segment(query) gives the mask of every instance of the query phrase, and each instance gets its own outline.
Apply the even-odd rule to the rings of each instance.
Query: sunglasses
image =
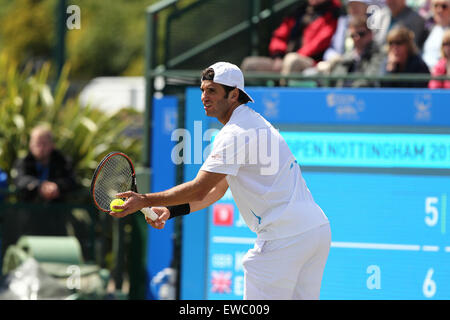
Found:
[[[441,44],[443,45],[441,46],[450,46],[450,42],[445,42]]]
[[[446,10],[448,8],[448,4],[444,3],[437,3],[433,4],[434,8],[438,8],[440,7],[444,10]]]
[[[354,39],[358,37],[361,38],[365,36],[368,32],[366,31],[360,31],[359,32],[351,33],[350,36],[353,40]]]
[[[405,44],[405,41],[401,40],[392,40],[388,42],[389,47],[390,46],[395,46],[393,45],[399,46]]]

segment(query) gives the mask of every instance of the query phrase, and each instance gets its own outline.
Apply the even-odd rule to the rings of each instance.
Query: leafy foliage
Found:
[[[0,15],[0,35],[2,47],[2,51],[5,51],[18,62],[34,60],[48,60],[52,55],[54,15],[54,7],[57,1],[53,0],[41,1],[18,0],[13,2],[7,1],[1,1],[0,8],[3,9]]]
[[[97,164],[106,153],[115,150],[120,150],[129,154],[132,158],[139,159],[140,151],[142,147],[140,137],[132,136],[125,134],[125,130],[139,123],[140,115],[136,111],[125,109],[112,113],[107,113],[93,106],[82,107],[77,99],[67,99],[66,95],[69,84],[68,80],[69,66],[65,65],[60,78],[53,89],[49,84],[50,64],[46,63],[35,74],[31,72],[30,68],[20,71],[16,63],[12,62],[5,54],[0,54],[0,61],[0,124],[0,168],[9,173],[13,163],[18,157],[23,157],[28,149],[29,134],[32,128],[38,124],[45,123],[49,125],[54,133],[56,146],[73,160],[80,181],[84,186],[88,186],[93,172]]]
[[[104,1],[78,0],[73,3],[67,2],[67,6],[73,4],[79,6],[81,13],[81,29],[66,30],[66,61],[71,64],[71,79],[88,79],[99,76],[131,75],[135,76],[143,74],[143,65],[146,29],[145,8],[159,0],[124,0]],[[8,0],[0,0],[0,50],[5,51],[20,64],[32,61],[36,62],[47,61],[53,58],[55,41],[58,0],[19,0],[12,2]]]

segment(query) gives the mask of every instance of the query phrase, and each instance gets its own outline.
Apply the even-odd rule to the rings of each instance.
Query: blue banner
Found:
[[[261,88],[251,87],[246,89],[256,102],[248,104],[273,124],[307,124],[318,125],[333,124],[399,126],[450,126],[449,108],[450,104],[450,90],[406,89],[304,89],[282,88]],[[200,97],[201,93],[199,88],[188,88],[186,95],[193,107],[202,109]]]
[[[151,184],[150,188],[151,192],[159,192],[173,187],[176,183],[176,169],[175,165],[171,160],[171,151],[176,143],[170,139],[173,131],[178,127],[178,98],[170,96],[159,99],[154,99],[152,121],[153,128],[152,133],[151,172]],[[174,220],[169,220],[166,224],[165,228],[161,230],[157,230],[150,226],[148,228],[147,253],[147,272],[148,276],[147,299],[159,299],[159,286],[153,284],[152,280],[158,273],[171,266],[173,258],[173,254]]]
[[[416,90],[406,89],[317,89],[267,88],[249,88],[248,92],[256,102],[248,104],[272,123],[295,124],[343,124],[376,125],[441,126],[450,126],[450,117],[448,117],[448,108],[450,104],[450,92],[446,90],[436,90],[420,89]]]
[[[303,166],[334,166],[357,167],[385,167],[408,168],[437,168],[450,169],[450,135],[436,134],[401,134],[391,133],[387,134],[375,133],[297,132],[281,132],[297,159]]]
[[[307,184],[314,198],[330,219],[332,234],[332,245],[323,280],[321,294],[321,299],[449,299],[450,293],[447,284],[450,280],[450,247],[448,219],[448,204],[450,192],[450,90],[404,89],[305,89],[283,88],[246,88],[256,102],[248,104],[279,129],[298,161]],[[245,226],[229,191],[224,198],[201,212],[183,218],[182,299],[242,299],[243,289],[242,257],[253,245],[256,235]],[[222,127],[216,119],[206,117],[201,102],[199,88],[188,88],[186,92],[186,117],[185,128],[192,134],[201,127],[203,133],[209,129]],[[201,165],[192,157],[192,163],[184,165],[186,181],[194,178]],[[205,148],[210,142],[200,137],[197,147]],[[418,174],[426,169],[427,175]],[[191,156],[196,152],[192,146]]]

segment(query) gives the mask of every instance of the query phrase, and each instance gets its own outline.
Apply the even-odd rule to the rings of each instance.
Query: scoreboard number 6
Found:
[[[424,296],[428,298],[432,298],[435,295],[436,291],[436,283],[432,278],[434,271],[434,270],[435,269],[431,268],[429,269],[428,270],[425,279],[423,283],[423,292]]]
[[[432,227],[436,225],[438,221],[439,213],[437,206],[438,202],[438,198],[436,197],[426,197],[425,202],[425,212],[426,216],[425,217],[425,221],[426,225]]]

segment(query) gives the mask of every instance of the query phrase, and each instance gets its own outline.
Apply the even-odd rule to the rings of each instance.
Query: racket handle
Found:
[[[150,208],[148,207],[144,207],[146,208],[142,208],[141,211],[144,215],[153,221],[155,221],[158,217],[158,215]]]

